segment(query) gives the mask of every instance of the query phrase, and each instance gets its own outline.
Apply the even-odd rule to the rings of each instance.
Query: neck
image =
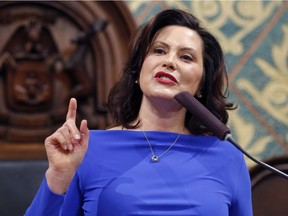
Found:
[[[158,101],[148,100],[147,98],[143,97],[142,103],[140,109],[138,118],[141,120],[141,130],[149,130],[166,131],[180,133],[188,133],[184,129],[184,125],[186,110],[174,100],[168,101],[163,99]]]

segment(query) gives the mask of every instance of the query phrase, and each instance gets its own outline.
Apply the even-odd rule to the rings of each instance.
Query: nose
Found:
[[[170,55],[171,56],[166,56],[166,57],[163,61],[163,62],[162,66],[167,68],[171,70],[175,70],[176,68],[176,64],[174,58],[174,56]]]

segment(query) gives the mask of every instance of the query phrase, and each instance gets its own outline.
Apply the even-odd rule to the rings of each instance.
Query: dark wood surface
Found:
[[[254,168],[250,170],[251,176],[252,192],[253,204],[254,216],[288,216],[288,180],[270,171],[259,166],[255,166]],[[264,162],[270,165],[283,172],[288,173],[288,156],[284,156],[280,157],[276,157]]]
[[[129,40],[132,33],[137,28],[132,15],[124,2],[86,1],[51,1],[17,2],[0,2],[0,159],[37,159],[46,157],[43,146],[44,139],[62,125],[65,119],[68,102],[71,97],[75,97],[78,101],[78,108],[77,125],[83,117],[88,120],[88,124],[91,129],[102,129],[108,126],[110,121],[107,112],[106,101],[110,89],[118,77],[127,57]]]

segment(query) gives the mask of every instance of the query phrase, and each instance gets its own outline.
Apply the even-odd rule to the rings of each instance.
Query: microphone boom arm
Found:
[[[230,129],[224,124],[214,115],[202,104],[196,99],[195,99],[193,95],[186,91],[178,93],[174,97],[175,99],[192,114],[203,124],[214,134],[220,139],[229,141],[232,144],[245,155],[250,159],[264,168],[265,168],[287,179],[288,179],[288,175],[285,173],[263,162],[258,160],[252,156],[239,146],[232,138],[230,131]]]

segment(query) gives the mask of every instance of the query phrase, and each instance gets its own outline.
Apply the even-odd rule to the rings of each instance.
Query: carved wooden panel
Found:
[[[110,89],[122,68],[128,52],[127,48],[131,34],[136,28],[133,17],[124,2],[85,1],[69,2],[47,2],[37,1],[35,2],[0,2],[0,158],[45,158],[43,140],[64,122],[69,99],[74,96],[78,101],[78,119],[87,118],[90,129],[105,128],[110,123],[107,115],[106,100]]]

